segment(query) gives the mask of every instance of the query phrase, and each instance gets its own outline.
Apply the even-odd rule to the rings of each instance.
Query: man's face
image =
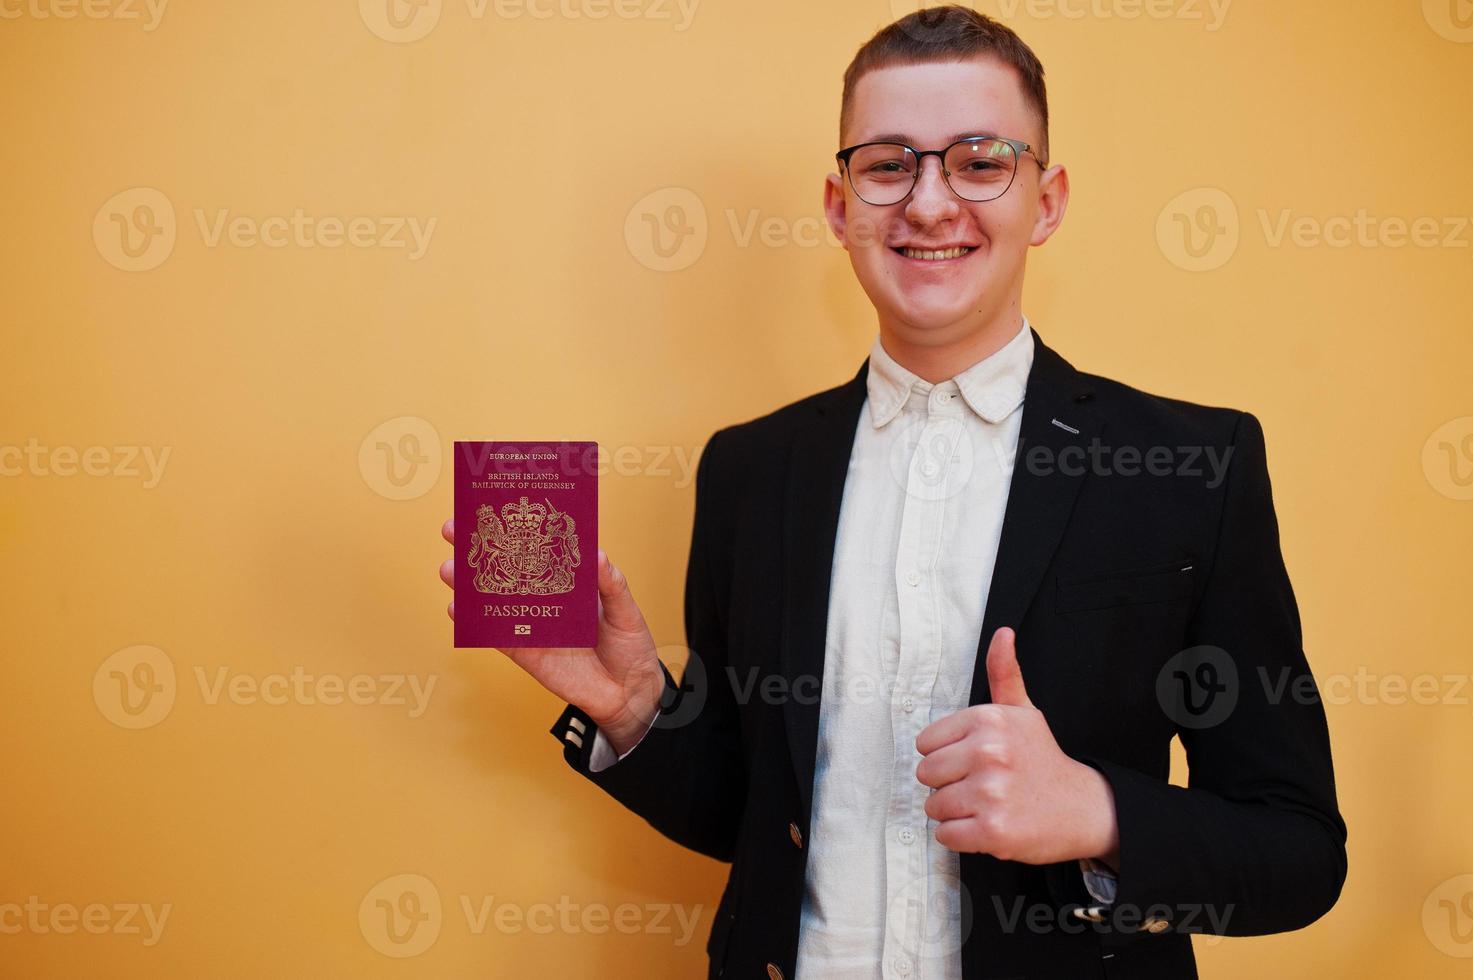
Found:
[[[895,205],[875,206],[862,201],[841,173],[827,176],[824,205],[833,232],[849,253],[857,278],[879,313],[880,322],[909,342],[931,345],[963,341],[1006,315],[1020,303],[1027,248],[1044,242],[1062,219],[1068,193],[1067,176],[1059,166],[1044,174],[1032,153],[1022,153],[1013,185],[1001,197],[980,204],[959,198],[944,182],[938,157],[924,158],[919,179],[909,197]],[[856,83],[843,142],[845,146],[882,139],[904,142],[918,150],[942,149],[961,136],[992,135],[1019,140],[1039,148],[1041,122],[1028,106],[1015,70],[992,58],[962,62],[896,66],[870,71]],[[961,247],[967,251],[956,258],[928,259],[907,256],[905,249],[941,250]]]

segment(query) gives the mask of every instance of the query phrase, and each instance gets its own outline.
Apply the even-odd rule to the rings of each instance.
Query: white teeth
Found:
[[[930,261],[935,260],[943,260],[956,258],[966,254],[973,249],[966,247],[958,247],[941,251],[931,250],[923,250],[906,247],[902,250],[904,255],[910,258]]]

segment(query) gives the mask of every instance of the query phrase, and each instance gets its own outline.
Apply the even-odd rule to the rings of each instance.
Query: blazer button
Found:
[[[1141,928],[1146,931],[1153,934],[1159,934],[1169,928],[1169,923],[1165,920],[1158,918],[1149,918],[1143,922]]]
[[[768,963],[766,967],[767,974],[770,980],[783,980],[783,974],[779,967],[772,963]]]
[[[790,822],[789,828],[790,838],[795,846],[801,849],[803,845],[802,835],[800,830],[795,822]]]

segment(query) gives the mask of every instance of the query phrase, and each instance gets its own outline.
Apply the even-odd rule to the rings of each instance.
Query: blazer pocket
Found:
[[[1059,578],[1056,583],[1056,607],[1059,612],[1072,612],[1134,604],[1174,601],[1190,597],[1195,583],[1195,558],[1189,557],[1080,578]]]

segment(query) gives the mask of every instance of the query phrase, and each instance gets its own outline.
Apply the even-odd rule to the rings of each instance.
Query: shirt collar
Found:
[[[966,403],[974,413],[991,423],[1001,422],[1022,404],[1033,357],[1034,345],[1030,324],[1025,314],[1019,332],[1003,347],[969,367],[953,378]],[[876,428],[882,427],[899,414],[913,389],[928,393],[933,385],[903,367],[886,352],[877,335],[871,349],[866,381],[871,421]]]

